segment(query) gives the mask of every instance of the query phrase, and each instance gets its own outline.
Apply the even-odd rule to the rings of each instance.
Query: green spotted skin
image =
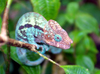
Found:
[[[18,21],[17,26],[16,24],[16,29],[15,36],[17,40],[27,43],[35,45],[37,48],[37,50],[41,48],[42,50],[40,51],[38,51],[44,55],[46,54],[44,53],[50,49],[52,53],[56,54],[61,52],[61,49],[56,46],[58,45],[54,45],[54,47],[51,42],[49,45],[48,40],[50,41],[50,39],[52,39],[58,42],[59,42],[62,38],[60,36],[60,40],[58,38],[57,40],[56,34],[52,29],[48,23],[48,22],[44,17],[37,13],[33,12],[29,12],[23,15],[22,16]],[[41,57],[39,59],[32,61],[31,61],[27,58],[27,54],[25,53],[27,53],[27,49],[17,47],[17,52],[16,50],[19,60],[20,58],[20,61],[26,65],[31,66],[37,65],[43,62],[44,59]],[[51,36],[54,36],[55,34],[55,39]],[[59,38],[59,35],[57,35],[58,36]],[[34,59],[34,56],[33,57]]]

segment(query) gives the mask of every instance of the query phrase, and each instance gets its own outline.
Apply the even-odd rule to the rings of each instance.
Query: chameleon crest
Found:
[[[19,19],[19,20],[16,26],[16,31],[15,36],[17,40],[27,43],[35,45],[37,48],[37,50],[41,48],[43,50],[39,50],[40,53],[44,55],[45,55],[45,52],[49,50],[53,53],[55,54],[60,53],[62,49],[66,49],[70,48],[70,44],[73,42],[69,37],[66,31],[63,29],[61,27],[56,21],[52,20],[47,21],[44,17],[37,13],[33,12],[29,12],[25,14]],[[27,54],[26,53],[28,52],[27,49],[17,47],[17,53],[18,57],[22,63],[23,62],[25,64],[30,66],[37,65],[43,62],[44,59],[41,57],[36,60],[32,61],[27,58]],[[35,52],[32,53],[36,54]]]

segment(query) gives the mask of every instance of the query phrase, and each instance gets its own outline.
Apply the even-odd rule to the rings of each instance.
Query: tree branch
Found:
[[[11,4],[12,0],[7,0],[7,4],[5,10],[4,9],[3,19],[1,31],[0,37],[2,41],[3,40],[0,44],[0,46],[4,45],[8,40],[7,34],[7,30],[8,18],[9,9]],[[6,74],[9,74],[10,62],[10,46],[8,46],[7,58],[6,65]]]
[[[9,9],[11,4],[12,0],[8,0],[7,3],[5,10],[4,9],[3,20],[1,30],[1,34],[0,35],[4,42],[0,43],[0,46],[5,44],[5,43],[7,40],[7,30],[8,18]]]

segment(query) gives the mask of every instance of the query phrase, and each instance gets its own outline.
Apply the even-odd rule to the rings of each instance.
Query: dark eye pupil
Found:
[[[56,38],[59,39],[59,37]]]
[[[57,33],[54,37],[55,41],[60,42],[62,39],[62,37],[58,34]]]

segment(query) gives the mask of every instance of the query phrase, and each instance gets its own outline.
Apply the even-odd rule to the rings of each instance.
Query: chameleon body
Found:
[[[37,50],[41,48],[43,50],[39,51],[39,52],[44,55],[45,55],[45,52],[49,50],[53,53],[56,54],[61,52],[61,49],[66,49],[70,48],[70,44],[73,42],[69,37],[66,31],[62,29],[58,23],[56,21],[52,20],[47,21],[43,16],[37,13],[33,12],[29,12],[25,14],[19,19],[19,20],[16,27],[16,31],[15,36],[17,40],[27,43],[35,45],[37,48]],[[43,62],[44,59],[41,57],[38,59],[34,61],[31,61],[26,57],[27,49],[17,47],[17,53],[18,57],[22,63],[23,63],[30,66],[37,65]],[[33,53],[35,53],[34,51]],[[33,57],[34,59],[34,56]]]

